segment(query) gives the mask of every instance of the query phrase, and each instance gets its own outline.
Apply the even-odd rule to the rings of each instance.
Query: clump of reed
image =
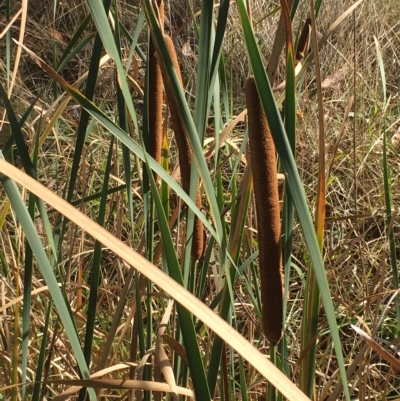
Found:
[[[283,306],[283,280],[281,246],[281,226],[275,148],[268,124],[258,93],[254,77],[249,77],[245,86],[251,161],[253,175],[258,235],[260,279],[261,283],[262,317],[262,325],[264,334],[270,342],[277,344],[282,336]]]
[[[181,121],[178,110],[175,103],[173,91],[168,82],[166,76],[164,80],[167,101],[170,111],[170,120],[171,126],[174,132],[178,150],[178,154],[181,176],[182,187],[187,194],[189,194],[191,169],[193,154],[186,134]],[[203,253],[204,245],[204,228],[202,223],[196,216],[194,223],[193,235],[191,253],[192,260],[199,260]],[[176,52],[172,39],[168,35],[164,34],[164,40],[174,67],[177,73],[180,82],[183,87],[181,74]],[[199,186],[197,182],[197,190],[196,203],[197,207],[201,208],[201,196]]]
[[[150,39],[148,60],[149,66],[149,93],[148,106],[151,113],[151,118],[149,118],[149,153],[160,165],[161,161],[161,154],[163,130],[163,117],[162,113],[163,101],[163,81],[161,69],[161,62],[156,53],[156,48],[152,36]],[[164,22],[164,5],[163,0],[157,0],[158,12],[160,26],[163,30]]]

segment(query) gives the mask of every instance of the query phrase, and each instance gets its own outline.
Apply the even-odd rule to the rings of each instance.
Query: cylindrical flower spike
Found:
[[[153,38],[150,38],[149,54],[148,58],[149,64],[149,97],[148,104],[150,113],[149,120],[149,153],[160,165],[161,161],[161,154],[163,130],[163,117],[162,113],[163,101],[163,82],[161,70],[161,62],[159,58],[156,54],[156,49],[154,43]],[[164,22],[164,7],[163,0],[157,0],[158,8],[158,13],[160,18],[160,22],[162,29]]]
[[[190,145],[179,116],[179,112],[175,105],[173,92],[168,83],[168,81],[165,76],[164,79],[167,101],[170,109],[171,117],[171,126],[174,131],[177,145],[182,184],[182,187],[186,193],[189,193],[190,187],[190,177],[192,158],[193,157]],[[196,216],[194,223],[191,257],[195,260],[199,260],[203,253],[204,243],[204,227],[201,221]],[[164,40],[166,45],[174,67],[177,73],[177,74],[182,86],[182,80],[178,61],[174,45],[172,40],[168,35],[164,35]],[[201,209],[201,197],[199,187],[197,188],[196,205]]]
[[[262,325],[264,334],[269,341],[277,344],[282,336],[283,308],[283,284],[281,242],[281,226],[275,148],[268,124],[258,93],[254,77],[250,77],[246,82],[245,91],[247,108],[251,161],[253,176],[258,234],[259,257],[262,309]]]

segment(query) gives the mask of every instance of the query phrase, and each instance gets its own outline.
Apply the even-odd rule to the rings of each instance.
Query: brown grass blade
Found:
[[[400,360],[396,358],[379,345],[371,336],[364,331],[358,327],[354,325],[351,325],[352,329],[366,341],[368,345],[393,367],[399,370],[400,370]]]
[[[171,316],[173,310],[174,300],[169,300],[168,304],[162,319],[160,323],[159,329],[157,335],[155,351],[155,362],[158,368],[160,368],[166,381],[170,388],[170,391],[174,400],[178,400],[178,396],[177,387],[173,370],[171,364],[170,360],[164,348],[162,341],[162,337],[166,330],[168,322]]]
[[[3,30],[0,34],[0,38],[1,40],[8,31],[14,23],[19,17],[22,12],[22,7],[11,19],[9,23],[5,26]],[[4,23],[6,18],[4,16]],[[2,17],[1,22],[3,22],[3,18]]]
[[[267,74],[270,81],[270,84],[272,88],[275,77],[277,68],[278,68],[280,56],[285,42],[285,25],[284,18],[283,14],[281,14],[277,29],[275,35],[274,43],[273,45],[271,54],[267,68]],[[293,0],[287,0],[287,5],[289,10],[291,10],[293,5]]]
[[[52,381],[56,384],[69,385],[78,387],[90,387],[98,389],[119,389],[138,390],[160,392],[165,392],[169,393],[170,389],[168,384],[141,380],[132,380],[110,379],[93,379],[81,380],[78,379],[74,380],[62,380]],[[192,390],[176,386],[177,395],[178,394],[194,398],[194,394]],[[56,401],[59,401],[66,398],[60,398]]]

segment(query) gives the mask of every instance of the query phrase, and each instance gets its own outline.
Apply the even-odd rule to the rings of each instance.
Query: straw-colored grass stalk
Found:
[[[185,192],[189,194],[190,186],[190,178],[191,166],[193,154],[187,137],[180,119],[178,110],[175,103],[172,88],[169,87],[168,80],[164,76],[165,87],[167,100],[170,110],[170,118],[171,126],[175,134],[175,137],[178,149],[178,153],[181,176],[182,186]],[[199,260],[203,253],[204,243],[203,237],[204,233],[204,227],[200,220],[196,216],[194,223],[194,227],[192,243],[191,256],[194,260]],[[182,80],[178,61],[174,45],[172,40],[168,35],[164,35],[164,39],[174,67],[182,86]],[[201,206],[201,197],[199,187],[197,187],[196,205],[200,208]]]
[[[161,161],[161,154],[163,131],[163,117],[162,113],[163,101],[163,83],[160,60],[156,53],[156,49],[152,36],[150,40],[148,61],[149,63],[149,92],[148,105],[150,113],[149,120],[149,153],[160,165]],[[164,20],[164,5],[163,0],[157,0],[159,20],[161,28],[163,30]]]
[[[282,333],[283,309],[283,278],[282,269],[280,213],[276,161],[275,147],[257,90],[254,78],[250,77],[246,82],[245,91],[247,108],[251,161],[253,175],[258,235],[262,309],[262,324],[264,334],[268,340],[276,344],[280,340]]]

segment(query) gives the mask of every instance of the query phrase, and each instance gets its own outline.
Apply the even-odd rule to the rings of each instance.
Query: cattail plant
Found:
[[[283,278],[282,269],[280,213],[275,148],[273,141],[258,93],[254,77],[249,77],[245,86],[245,92],[248,117],[248,124],[251,160],[254,185],[254,192],[258,232],[260,279],[261,283],[262,317],[263,332],[267,339],[274,344],[278,343],[282,334],[283,308]]]
[[[162,114],[163,98],[163,82],[161,70],[161,63],[156,54],[156,49],[152,36],[150,39],[148,60],[149,64],[149,93],[148,106],[151,113],[151,118],[149,118],[149,153],[160,165],[161,161],[162,136],[163,134],[163,118]],[[164,5],[163,0],[157,0],[159,21],[161,29],[163,29],[164,23]]]
[[[181,176],[182,187],[187,194],[189,194],[190,186],[190,182],[191,166],[193,154],[187,137],[181,122],[178,110],[175,103],[172,89],[165,76],[164,80],[167,100],[170,110],[170,118],[171,126],[175,134],[175,137],[178,149],[178,153]],[[198,260],[202,256],[204,245],[203,243],[204,229],[202,222],[195,216],[192,244],[191,256],[194,260]],[[182,80],[178,61],[174,45],[172,40],[166,33],[164,36],[164,40],[173,64],[181,84],[182,86]],[[201,197],[198,184],[197,185],[196,205],[200,208],[201,206]]]
[[[303,59],[303,58],[306,54],[309,48],[310,41],[311,23],[311,19],[312,18],[308,17],[305,22],[300,36],[298,41],[296,55],[295,60],[296,64]]]

